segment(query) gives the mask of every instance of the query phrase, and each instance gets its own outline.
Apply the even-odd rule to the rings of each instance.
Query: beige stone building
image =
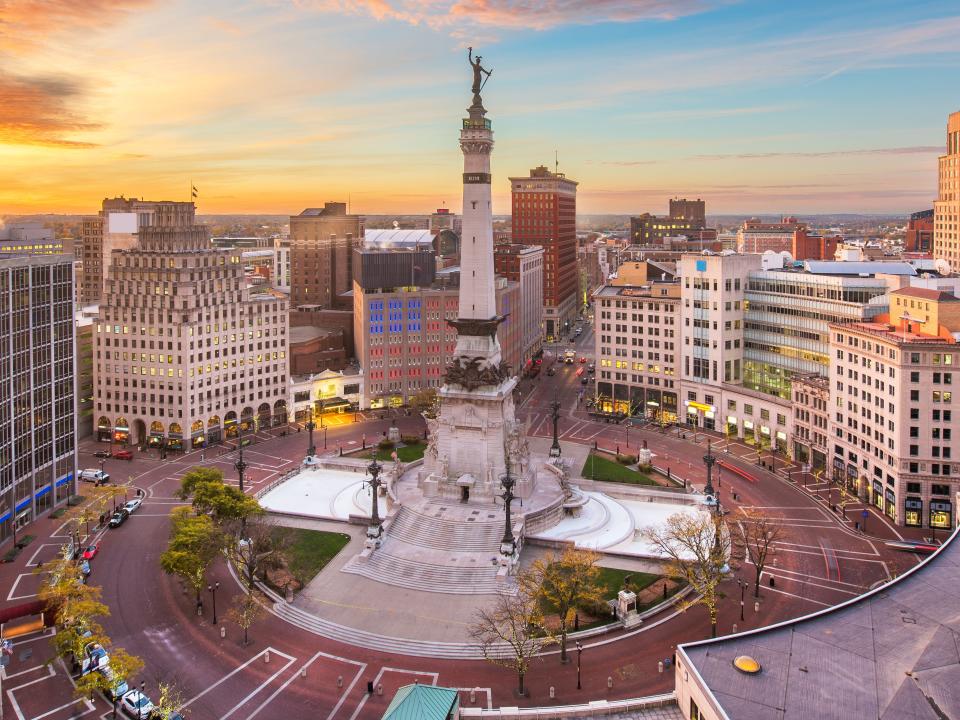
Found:
[[[960,344],[960,299],[949,292],[909,286],[890,293],[890,313],[871,322],[831,324],[831,350],[830,383],[832,414],[830,419],[831,457],[829,470],[834,481],[844,484],[900,525],[946,529],[954,527],[956,491],[960,490],[960,457],[953,455],[953,432],[960,432],[960,406],[953,407],[954,377],[960,382]]]
[[[933,250],[935,258],[943,258],[949,261],[954,272],[960,271],[960,111],[952,113],[948,118],[947,130],[946,154],[939,157],[938,196],[934,204],[934,229]]]
[[[96,431],[99,439],[174,449],[205,446],[236,435],[239,425],[246,432],[287,422],[288,371],[287,367],[288,303],[285,295],[270,293],[251,295],[246,284],[240,250],[212,249],[207,227],[192,224],[183,226],[141,226],[136,246],[113,251],[104,299],[96,327],[94,345],[94,384]]]
[[[793,458],[799,462],[810,465],[811,470],[824,469],[827,465],[829,440],[828,435],[830,409],[829,404],[829,380],[826,376],[817,374],[795,375],[791,381],[793,396]]]

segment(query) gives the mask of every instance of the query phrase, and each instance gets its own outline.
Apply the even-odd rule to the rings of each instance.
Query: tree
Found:
[[[175,684],[158,678],[156,698],[152,698],[154,706],[154,712],[158,718],[166,718],[171,717],[174,713],[178,713],[182,716],[185,715],[185,711],[181,709],[185,701],[182,691]]]
[[[784,528],[776,521],[768,516],[764,516],[754,510],[742,510],[745,518],[737,523],[738,535],[744,547],[745,553],[755,568],[756,572],[754,584],[754,597],[759,597],[760,580],[763,571],[768,561],[776,552],[775,544],[780,540]]]
[[[578,608],[600,604],[604,599],[599,583],[598,553],[569,546],[560,557],[553,555],[535,561],[528,572],[522,576],[525,582],[533,582],[528,591],[537,596],[559,615],[560,662],[567,663],[566,641],[569,622]]]
[[[222,544],[222,534],[209,515],[191,515],[188,507],[175,508],[171,515],[170,537],[167,550],[160,554],[160,565],[165,573],[180,576],[195,590],[198,608],[202,604],[201,593],[205,583],[205,573],[215,558]]]
[[[255,498],[248,496],[237,488],[224,484],[221,471],[207,467],[195,467],[183,476],[180,488],[175,492],[179,498],[184,500],[191,499],[195,513],[211,515],[217,523],[236,523],[241,525],[250,517],[264,512]]]
[[[80,658],[85,645],[103,635],[103,630],[96,618],[109,616],[109,608],[100,601],[101,588],[84,584],[79,565],[69,560],[61,558],[47,563],[42,571],[49,573],[38,590],[38,598],[45,602],[48,612],[52,612],[55,622],[63,631],[56,634],[53,639],[55,652],[61,658]]]
[[[109,653],[110,661],[109,665],[113,673],[113,682],[118,683],[123,680],[129,681],[141,672],[144,665],[143,661],[138,657],[130,654],[124,649],[120,647],[115,647],[110,649]],[[114,717],[116,717],[116,705],[114,702]],[[98,675],[101,673],[90,673]],[[133,683],[129,683],[131,687]]]
[[[197,486],[206,483],[223,484],[223,473],[215,468],[203,466],[195,466],[181,477],[181,486],[175,493],[180,499],[185,500],[189,499],[194,493]]]
[[[478,608],[468,629],[469,634],[480,646],[483,656],[492,663],[512,669],[518,674],[518,694],[524,695],[524,680],[532,660],[546,644],[555,640],[544,628],[540,597],[527,591],[534,583],[521,572],[518,576],[519,593],[513,595],[499,594],[492,608]]]
[[[712,637],[716,637],[719,594],[719,585],[724,579],[730,548],[730,538],[721,519],[711,516],[710,511],[699,511],[691,513],[678,513],[669,517],[664,524],[647,528],[642,534],[645,540],[655,547],[667,560],[667,575],[684,580],[694,589],[693,598],[680,604],[681,611],[700,603],[706,608],[710,617]]]
[[[225,551],[229,559],[241,569],[247,582],[248,590],[253,591],[256,576],[269,567],[278,567],[286,563],[288,559],[291,540],[289,532],[271,522],[260,518],[246,526],[246,537],[239,540],[232,534],[225,534]]]
[[[430,388],[423,388],[409,399],[409,404],[412,409],[419,413],[425,414],[429,417],[435,417],[438,401],[436,389]]]
[[[256,589],[250,589],[249,592],[243,593],[236,598],[234,603],[228,610],[227,617],[241,628],[244,634],[243,643],[244,647],[249,644],[248,631],[250,627],[263,617],[265,611],[255,595]]]

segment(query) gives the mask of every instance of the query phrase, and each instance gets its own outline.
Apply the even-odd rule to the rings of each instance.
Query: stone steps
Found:
[[[485,567],[469,567],[445,565],[412,559],[388,552],[391,542],[388,538],[387,543],[364,560],[353,558],[342,568],[342,572],[357,574],[377,582],[418,591],[428,590],[435,593],[460,594],[469,595],[507,593],[515,591],[512,583],[499,581],[497,577],[498,567],[490,564]],[[488,564],[490,558],[483,558]]]
[[[405,506],[398,511],[391,524],[388,533],[389,538],[396,538],[408,544],[452,552],[469,552],[498,553],[503,531],[503,522],[487,521],[480,522],[461,520],[449,520],[421,514]]]

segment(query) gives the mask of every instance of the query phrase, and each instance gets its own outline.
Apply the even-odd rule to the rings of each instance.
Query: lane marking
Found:
[[[200,693],[192,698],[181,706],[184,709],[241,671],[261,657],[267,652],[272,652],[280,656],[292,660],[296,659],[281,652],[268,647],[258,653],[216,682],[212,684]]]
[[[402,673],[414,675],[420,675],[432,677],[431,685],[436,685],[439,674],[434,672],[418,671],[382,666],[373,681],[373,685],[375,692],[385,671],[387,672]],[[356,720],[368,699],[372,696],[366,693],[348,720]]]

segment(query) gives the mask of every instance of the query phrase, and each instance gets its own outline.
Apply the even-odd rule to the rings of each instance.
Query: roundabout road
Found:
[[[481,661],[438,660],[370,651],[311,634],[269,614],[250,629],[251,645],[243,647],[240,628],[223,617],[240,588],[221,563],[213,569],[208,580],[221,583],[216,599],[218,626],[213,625],[211,596],[206,596],[202,615],[197,616],[194,596],[158,569],[158,556],[166,546],[169,511],[180,503],[172,496],[184,471],[201,462],[199,451],[165,460],[140,452],[132,462],[107,460],[108,473],[145,491],[145,503],[122,527],[102,533],[103,543],[91,580],[101,585],[112,615],[103,623],[114,642],[144,659],[147,694],[162,678],[179,686],[192,717],[239,720],[257,718],[322,718],[350,720],[380,717],[397,687],[414,681],[467,689],[477,688],[474,705],[551,705],[652,694],[672,690],[672,673],[658,673],[658,661],[671,657],[675,644],[709,636],[708,619],[703,609],[652,619],[642,633],[625,636],[619,632],[585,641],[582,659],[582,690],[576,690],[576,662],[563,666],[552,652],[534,663],[526,679],[530,697],[516,698],[512,672]],[[758,612],[749,596],[740,622],[740,590],[734,577],[723,585],[726,597],[720,609],[720,632],[730,632],[734,622],[743,630],[801,615],[847,599],[916,562],[911,555],[889,551],[878,539],[857,533],[809,490],[737,458],[748,449],[731,445],[717,453],[755,478],[751,481],[723,472],[719,492],[732,520],[746,505],[778,519],[785,529],[774,564],[764,578]],[[579,383],[559,372],[555,384],[526,381],[527,395],[521,395],[522,410],[529,415],[531,434],[544,435],[546,404],[558,393],[565,407],[560,427],[565,442],[596,443],[608,450],[629,443],[632,450],[646,439],[657,465],[667,464],[697,487],[703,484],[704,441],[700,445],[666,434],[592,422],[575,406]],[[251,493],[298,465],[307,445],[307,434],[294,429],[285,435],[263,436],[245,450]],[[59,546],[58,521],[41,519],[25,530],[39,537],[14,562],[0,566],[0,580],[9,590],[1,599],[6,606],[29,599],[38,581],[26,565],[53,556]],[[390,420],[364,419],[330,426],[326,431],[326,454],[352,450],[383,435]],[[204,451],[203,464],[216,466],[235,482],[234,452],[217,448]],[[422,433],[422,420],[402,414],[396,420],[403,433]],[[91,453],[102,446],[89,440],[82,445],[80,467],[97,467]],[[887,538],[893,532],[874,515],[869,528]],[[381,596],[364,600],[389,606],[392,588],[384,585]],[[44,716],[53,720],[72,716],[68,707]],[[324,432],[317,431],[313,439],[323,455]],[[738,576],[752,581],[753,567],[740,568]],[[367,682],[373,682],[375,693],[367,694]],[[466,690],[461,703],[472,706]],[[4,691],[5,710],[13,709]]]

